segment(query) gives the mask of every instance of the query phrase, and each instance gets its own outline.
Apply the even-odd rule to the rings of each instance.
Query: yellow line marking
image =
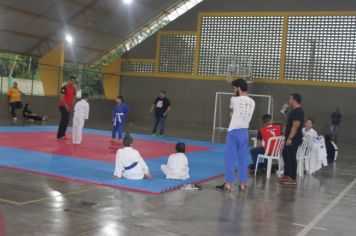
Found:
[[[0,202],[3,202],[19,206],[22,206],[34,203],[51,199],[58,197],[70,196],[71,195],[92,191],[104,188],[103,186],[97,186],[95,187],[87,188],[74,191],[67,193],[50,196],[32,200],[22,202],[9,200],[0,198]]]
[[[13,201],[5,199],[0,198],[0,202],[9,203],[7,204],[18,205],[16,206],[21,205],[19,202],[15,201]]]

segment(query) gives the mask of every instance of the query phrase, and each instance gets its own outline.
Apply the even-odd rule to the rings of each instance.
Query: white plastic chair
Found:
[[[338,148],[336,144],[332,141],[333,142],[331,142],[335,150],[334,162],[335,160],[336,162],[338,155]]]
[[[268,162],[267,167],[267,174],[266,178],[269,179],[271,175],[272,161],[277,159],[279,167],[279,172],[281,169],[281,164],[282,152],[284,147],[285,139],[282,135],[277,137],[272,137],[268,140],[265,152],[264,154],[260,154],[258,155],[255,167],[255,173],[254,175],[256,176],[259,163],[260,159],[267,159]]]
[[[304,177],[305,163],[305,161],[310,161],[310,156],[312,152],[314,143],[315,143],[315,137],[311,137],[309,136],[303,138],[303,142],[299,148],[298,147],[297,156],[297,161],[298,171],[299,177]]]

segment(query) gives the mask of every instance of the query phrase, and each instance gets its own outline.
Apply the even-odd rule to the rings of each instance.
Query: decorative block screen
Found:
[[[194,64],[196,44],[197,39],[196,35],[181,35],[168,34],[161,35],[160,42],[160,73],[185,74],[194,74]]]
[[[216,75],[216,65],[219,55],[227,55],[248,56],[252,56],[252,75],[256,78],[279,79],[280,64],[281,58],[281,50],[283,27],[283,16],[203,16],[202,21],[199,72],[200,75]]]
[[[147,62],[141,61],[143,62],[135,61],[123,61],[121,67],[121,71],[124,72],[140,72],[145,73],[143,72],[152,73],[155,71],[155,63],[151,62]]]
[[[341,82],[356,83],[356,16],[289,16],[286,57],[285,78],[289,80],[304,80],[334,82]]]

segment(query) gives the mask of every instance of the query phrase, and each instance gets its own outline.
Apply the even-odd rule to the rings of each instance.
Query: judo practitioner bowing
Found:
[[[78,102],[75,104],[74,109],[73,123],[72,132],[72,140],[73,144],[81,144],[82,140],[82,133],[85,121],[89,118],[89,105],[88,101],[89,97],[87,93],[83,93],[82,95],[82,99]]]
[[[184,180],[189,178],[189,174],[188,159],[186,155],[185,154],[185,144],[183,143],[177,143],[176,146],[176,153],[170,155],[168,159],[167,165],[161,165],[161,169],[164,174],[165,174],[167,179],[169,179]]]
[[[112,110],[112,118],[113,124],[112,135],[112,139],[114,142],[117,134],[118,139],[121,140],[124,132],[124,128],[126,119],[129,111],[129,107],[124,103],[124,99],[122,96],[118,96],[116,99],[116,104]]]
[[[116,163],[113,178],[114,179],[122,178],[123,177],[127,179],[139,180],[144,178],[151,179],[153,175],[151,174],[147,165],[141,156],[139,152],[131,147],[131,145],[133,142],[133,138],[129,134],[125,134],[123,141],[124,148],[118,150],[116,156]]]

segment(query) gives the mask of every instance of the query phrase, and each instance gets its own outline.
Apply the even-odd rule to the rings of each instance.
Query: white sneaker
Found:
[[[15,123],[17,121],[17,117],[13,117],[13,119],[12,119]]]

